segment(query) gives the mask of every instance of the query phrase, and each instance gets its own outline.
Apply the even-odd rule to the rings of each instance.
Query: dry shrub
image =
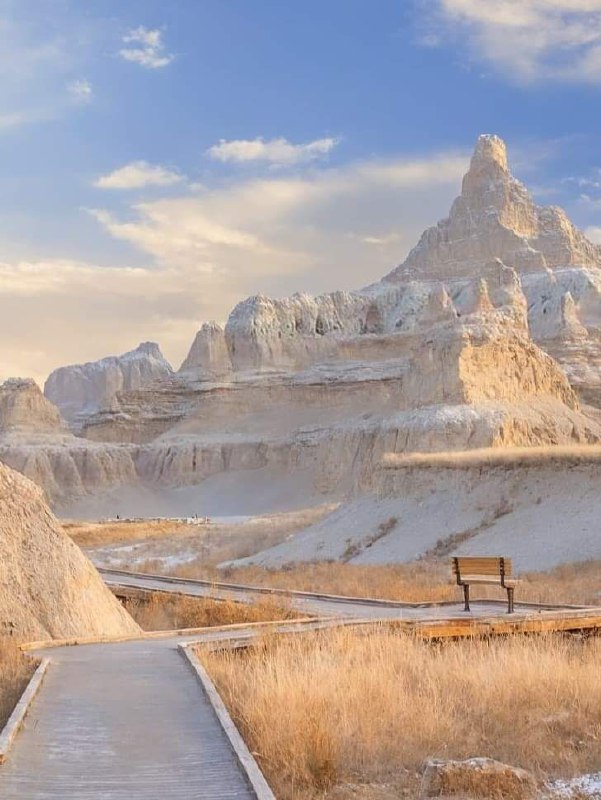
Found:
[[[201,651],[202,657],[277,794],[283,800],[316,795],[341,784],[373,784],[398,780],[403,774],[410,783],[426,758],[461,758],[485,756],[534,771],[539,776],[569,776],[601,768],[601,669],[601,641],[556,636],[467,641],[435,645],[398,633],[372,629],[366,633],[347,629],[287,638],[271,638],[242,653]]]
[[[25,688],[35,668],[34,660],[24,655],[19,648],[16,640],[10,637],[0,638],[0,729],[4,726]]]
[[[220,601],[211,599],[156,592],[144,597],[125,598],[124,604],[126,609],[143,630],[150,631],[210,627],[242,623],[260,622],[295,618],[299,616],[283,603],[277,603],[271,598],[262,598],[253,603],[242,603],[229,600]]]

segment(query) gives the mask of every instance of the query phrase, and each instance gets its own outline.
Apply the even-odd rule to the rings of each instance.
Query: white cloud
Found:
[[[188,186],[179,196],[137,203],[123,216],[100,209],[91,213],[112,238],[129,243],[148,258],[145,268],[108,267],[56,258],[25,262],[0,263],[0,301],[4,310],[0,318],[0,365],[11,372],[43,379],[46,373],[57,366],[126,350],[143,340],[158,340],[169,358],[177,365],[184,358],[201,319],[224,319],[237,301],[259,291],[282,296],[298,290],[316,292],[358,287],[377,280],[397,264],[427,226],[445,214],[459,187],[468,156],[443,153],[430,158],[359,162],[340,168],[315,169],[305,176],[244,179],[212,189],[204,187],[192,195]]]
[[[100,177],[94,182],[96,187],[104,189],[127,190],[136,189],[151,186],[170,186],[179,183],[183,180],[183,176],[160,165],[154,165],[142,160],[137,160],[121,167],[106,175]]]
[[[122,39],[124,43],[132,46],[121,49],[118,54],[124,59],[149,69],[155,69],[167,66],[174,60],[175,56],[166,51],[162,38],[162,31],[158,29],[150,29],[140,26],[129,31]]]
[[[442,41],[454,40],[476,60],[487,62],[504,75],[514,81],[525,83],[541,80],[562,80],[601,83],[601,0],[435,0],[435,12],[430,3],[424,5],[426,30],[419,39],[431,47]]]
[[[80,79],[71,82],[68,86],[67,89],[70,95],[76,103],[83,105],[90,103],[93,95],[93,90],[89,81],[84,79]]]
[[[396,245],[401,239],[400,235],[395,231],[378,236],[374,236],[372,235],[360,237],[360,241],[366,244],[373,245],[379,247],[387,247],[392,244]]]
[[[207,150],[207,154],[215,160],[223,162],[231,162],[244,163],[260,161],[276,165],[290,165],[312,161],[326,156],[339,143],[338,139],[329,137],[316,140],[303,144],[294,144],[283,138],[267,140],[260,137],[253,140],[221,140]]]
[[[591,226],[587,228],[584,231],[587,238],[591,241],[597,244],[601,244],[601,227],[595,226]]]

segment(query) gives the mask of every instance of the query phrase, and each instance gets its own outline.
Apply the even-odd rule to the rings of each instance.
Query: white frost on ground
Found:
[[[580,776],[570,780],[558,780],[549,784],[549,788],[552,792],[554,797],[561,798],[581,798],[585,797],[590,798],[601,798],[601,772]]]

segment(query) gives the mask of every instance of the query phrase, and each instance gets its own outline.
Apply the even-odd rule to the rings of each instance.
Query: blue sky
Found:
[[[506,139],[515,173],[534,189],[538,202],[563,205],[576,222],[601,242],[601,157],[599,141],[601,70],[601,0],[278,0],[0,0],[1,69],[0,96],[0,240],[0,375],[31,375],[41,380],[54,367],[129,349],[144,339],[157,339],[177,367],[202,319],[224,320],[233,304],[249,294],[354,288],[375,281],[401,260],[424,228],[444,215],[457,191],[476,135],[493,131]]]

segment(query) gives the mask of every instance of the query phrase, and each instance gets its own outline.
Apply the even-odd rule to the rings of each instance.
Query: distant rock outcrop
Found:
[[[37,639],[100,636],[119,636],[139,633],[139,628],[104,584],[98,573],[79,549],[62,530],[44,502],[41,490],[30,481],[4,465],[0,465],[0,635],[14,635],[20,638]]]
[[[505,143],[498,136],[482,135],[478,139],[469,169],[463,180],[461,195],[454,202],[448,217],[426,231],[404,262],[384,279],[395,282],[418,278],[444,280],[478,276],[486,277],[487,266],[496,258],[520,272],[530,272],[574,266],[601,268],[601,247],[590,242],[575,228],[561,209],[553,207],[536,207],[528,190],[509,173]]]
[[[171,376],[172,368],[162,354],[158,345],[152,342],[141,343],[136,349],[119,356],[110,356],[94,362],[57,368],[48,378],[45,384],[44,393],[60,410],[64,417],[69,420],[75,419],[78,414],[89,414],[110,406],[116,394],[121,391],[133,390],[150,385],[153,381],[157,381]]]
[[[232,366],[225,337],[224,329],[217,323],[213,321],[203,324],[197,333],[187,356],[180,368],[179,373],[189,373],[193,377],[208,379],[225,376],[231,373]]]
[[[12,378],[0,383],[0,432],[14,431],[47,432],[60,432],[65,430],[65,426],[58,410],[49,400],[45,398],[37,384],[32,379]]]

